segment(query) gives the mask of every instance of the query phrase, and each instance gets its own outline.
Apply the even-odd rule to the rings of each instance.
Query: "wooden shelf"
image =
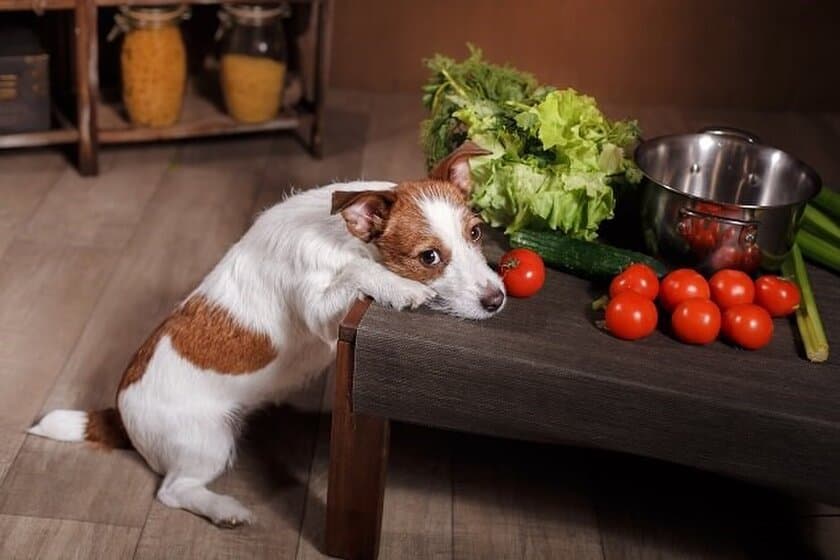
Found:
[[[298,111],[289,111],[267,122],[256,124],[237,123],[217,105],[200,95],[188,93],[179,122],[172,126],[159,129],[135,127],[130,124],[116,103],[99,101],[99,8],[127,4],[138,6],[163,4],[168,0],[0,0],[0,12],[12,10],[31,11],[68,9],[73,11],[72,22],[66,18],[67,44],[73,59],[72,84],[62,84],[63,91],[75,91],[75,122],[57,118],[58,128],[47,131],[0,135],[0,149],[70,143],[77,144],[78,170],[84,175],[97,174],[99,144],[161,141],[220,135],[289,130],[296,131],[315,157],[321,156],[325,90],[329,71],[332,0],[265,0],[271,2],[287,1],[293,4],[309,4],[313,9],[300,11],[307,16],[306,27],[299,30],[301,45],[300,58],[310,66],[304,69],[309,85],[304,102]],[[222,0],[183,0],[189,4],[220,4]]]
[[[0,11],[26,11],[49,10],[64,10],[76,8],[77,0],[0,0]],[[94,5],[102,7],[114,7],[129,4],[133,6],[152,6],[170,3],[165,0],[95,0]],[[221,4],[224,0],[182,0],[181,3],[197,5],[210,5]],[[317,3],[322,0],[261,0],[267,3],[280,3],[284,2],[295,3]]]
[[[64,10],[75,9],[76,5],[76,0],[0,0],[0,11],[26,11],[53,10]]]
[[[0,134],[0,149],[5,148],[13,148],[34,147],[61,144],[68,144],[77,142],[79,138],[78,130],[70,128],[68,129],[53,129],[49,130],[4,134]]]
[[[96,5],[102,7],[108,7],[119,6],[129,4],[132,6],[153,6],[167,4],[166,0],[95,0]],[[230,0],[180,0],[182,1],[168,2],[168,4],[179,3],[195,5],[214,5],[223,3]],[[294,4],[317,3],[322,0],[261,0],[261,3],[289,3]],[[15,1],[23,1],[21,0],[0,0],[0,2]],[[56,0],[64,2],[64,0]]]
[[[98,112],[99,118],[98,136],[101,143],[124,143],[182,139],[186,138],[297,129],[311,116],[305,113],[287,112],[269,121],[255,124],[240,123],[229,116],[217,104],[189,89],[185,95],[180,121],[172,126],[161,128],[136,127],[128,121],[119,103],[100,103]]]

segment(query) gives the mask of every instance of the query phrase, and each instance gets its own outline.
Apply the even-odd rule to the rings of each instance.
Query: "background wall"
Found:
[[[491,61],[508,63],[536,74],[539,80],[559,86],[572,86],[601,100],[625,103],[768,109],[840,109],[840,0],[645,0],[639,1],[567,0],[336,0],[332,86],[355,89],[416,92],[428,75],[421,61],[436,51],[463,58],[468,40],[482,48]]]

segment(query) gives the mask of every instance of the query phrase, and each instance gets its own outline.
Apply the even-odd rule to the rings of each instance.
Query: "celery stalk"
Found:
[[[837,220],[840,220],[840,193],[831,190],[825,187],[824,186],[812,201],[815,206],[817,206],[831,217]]]
[[[822,239],[809,232],[801,229],[796,236],[796,242],[801,249],[801,251],[808,259],[823,265],[837,272],[840,272],[840,247]]]
[[[805,349],[806,357],[813,362],[823,362],[828,359],[829,351],[828,343],[815,301],[814,296],[799,246],[795,243],[787,259],[783,262],[782,271],[786,276],[791,277],[798,284],[801,294],[801,300],[800,305],[796,312],[796,320]]]
[[[805,229],[815,235],[840,247],[840,226],[826,214],[809,203],[805,208],[801,225]]]

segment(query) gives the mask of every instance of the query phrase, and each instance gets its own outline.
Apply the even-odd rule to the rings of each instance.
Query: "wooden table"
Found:
[[[510,299],[500,316],[481,322],[464,321],[426,311],[399,313],[360,301],[341,325],[335,402],[333,414],[327,519],[327,552],[347,559],[376,557],[388,450],[388,427],[390,419],[455,430],[613,450],[651,457],[769,485],[828,503],[840,504],[840,370],[836,355],[824,364],[812,364],[801,357],[802,350],[791,320],[776,320],[772,345],[753,353],[718,342],[705,347],[685,346],[661,331],[638,343],[620,341],[598,330],[589,304],[600,292],[587,281],[550,270],[544,290],[529,300]],[[840,341],[840,286],[836,275],[811,267],[811,278],[830,341]]]

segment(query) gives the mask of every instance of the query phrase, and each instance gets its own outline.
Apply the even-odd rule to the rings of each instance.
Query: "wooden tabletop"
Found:
[[[805,361],[792,319],[777,319],[772,344],[756,352],[742,350],[719,341],[704,347],[682,345],[663,328],[643,341],[629,342],[616,339],[598,328],[589,303],[604,290],[585,280],[550,270],[543,290],[531,299],[510,299],[498,317],[476,323],[426,311],[400,313],[373,305],[362,318],[356,337],[356,370],[353,389],[354,406],[361,412],[451,429],[604,448],[668,460],[779,486],[835,503],[840,502],[840,373],[837,352],[823,365]],[[811,266],[809,271],[829,340],[840,344],[840,289],[837,276]],[[491,262],[502,248],[490,247]]]

